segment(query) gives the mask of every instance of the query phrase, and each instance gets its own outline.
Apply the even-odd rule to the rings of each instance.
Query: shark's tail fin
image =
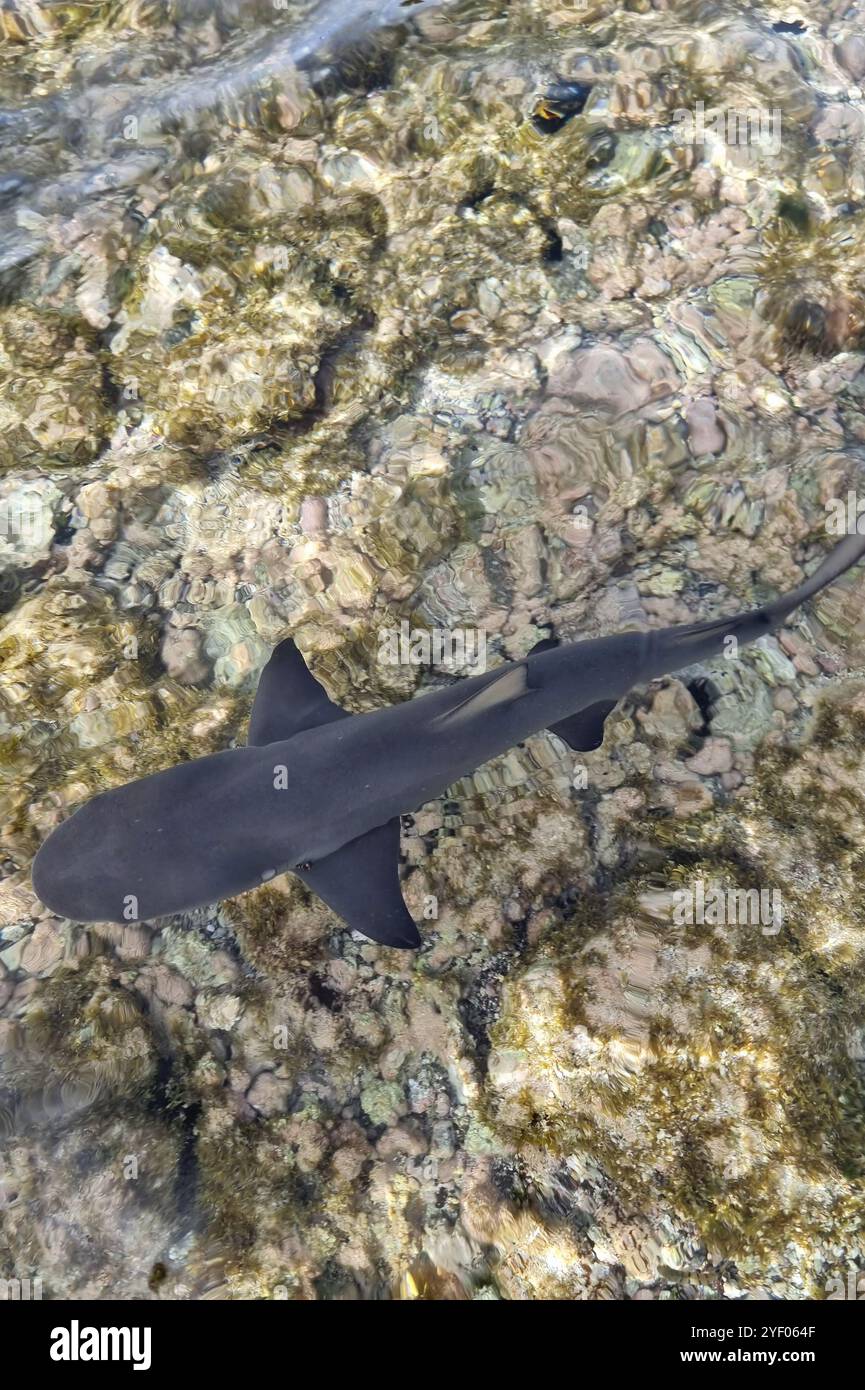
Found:
[[[738,643],[750,643],[777,629],[796,608],[822,590],[865,556],[865,535],[856,534],[842,539],[812,575],[795,589],[763,606],[740,614],[703,623],[671,628],[651,633],[648,652],[648,669],[644,678],[653,678],[711,658],[721,653],[728,638],[735,638]]]
[[[797,607],[815,595],[865,556],[865,535],[855,534],[844,537],[832,550],[812,575],[788,595],[783,596],[766,606],[768,612],[773,615],[773,626],[781,622]]]

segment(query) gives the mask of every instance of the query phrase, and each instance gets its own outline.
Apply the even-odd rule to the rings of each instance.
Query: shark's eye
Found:
[[[305,872],[310,870],[312,867],[312,863],[309,861],[303,861],[296,866],[297,871]]]

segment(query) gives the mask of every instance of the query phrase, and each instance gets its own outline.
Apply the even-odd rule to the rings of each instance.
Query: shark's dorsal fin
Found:
[[[303,730],[348,717],[348,713],[335,704],[309,670],[293,640],[289,638],[277,644],[260,677],[250,719],[247,742],[251,745],[262,745],[288,739]]]
[[[528,683],[528,669],[525,661],[508,668],[500,675],[495,675],[480,689],[476,689],[462,701],[433,721],[438,728],[451,728],[455,725],[473,717],[490,713],[503,704],[509,704],[532,693]]]
[[[603,741],[605,720],[616,705],[617,700],[603,700],[587,707],[566,719],[549,726],[550,731],[560,738],[574,751],[591,751],[600,747]],[[543,639],[532,648],[528,655],[531,656],[555,649],[560,645],[558,639],[552,637]]]
[[[351,927],[377,942],[392,947],[414,949],[421,944],[420,934],[405,905],[399,883],[399,819],[395,817],[384,825],[377,827],[310,866],[296,869],[297,875]]]

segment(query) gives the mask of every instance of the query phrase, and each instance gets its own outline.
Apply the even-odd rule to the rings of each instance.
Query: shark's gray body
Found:
[[[457,780],[537,731],[551,727],[577,749],[596,748],[602,739],[604,719],[617,701],[636,685],[716,656],[730,636],[745,644],[778,627],[793,609],[856,562],[865,551],[865,537],[851,536],[839,543],[811,578],[793,592],[759,609],[715,621],[560,645],[543,643],[525,658],[394,707],[352,717],[335,705],[312,677],[291,640],[278,645],[260,679],[247,746],[191,761],[96,797],[55,830],[35,858],[32,882],[42,901],[59,914],[77,921],[127,921],[149,919],[211,903],[250,890],[287,869],[296,872],[356,929],[385,944],[412,947],[421,940],[398,888],[399,817],[444,793]]]

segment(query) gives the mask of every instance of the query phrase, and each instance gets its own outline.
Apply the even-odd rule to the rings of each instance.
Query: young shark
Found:
[[[290,869],[352,927],[375,941],[394,947],[416,948],[422,940],[401,896],[398,865],[400,816],[440,796],[459,778],[546,727],[579,751],[599,747],[607,714],[635,686],[717,656],[731,636],[746,644],[779,627],[794,609],[857,562],[865,552],[865,535],[844,538],[804,584],[764,606],[731,617],[659,630],[635,631],[564,645],[547,638],[522,659],[392,707],[353,716],[328,699],[290,638],[277,645],[260,678],[245,746],[196,759],[96,796],[55,829],[36,855],[32,874],[35,893],[55,914],[77,921],[139,921],[185,911],[243,893]]]

